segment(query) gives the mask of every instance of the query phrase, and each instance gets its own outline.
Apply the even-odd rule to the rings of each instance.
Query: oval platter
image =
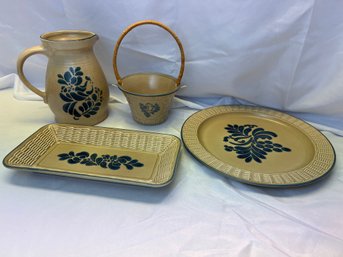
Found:
[[[208,108],[197,112],[189,117],[183,125],[181,135],[186,149],[198,160],[207,166],[238,181],[259,186],[274,187],[286,187],[306,185],[320,179],[332,169],[335,163],[335,151],[328,139],[319,131],[304,121],[284,113],[267,108],[248,106],[233,106],[228,105]]]

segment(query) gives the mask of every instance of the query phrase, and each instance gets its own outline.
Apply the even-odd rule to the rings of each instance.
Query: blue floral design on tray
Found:
[[[60,161],[66,161],[70,164],[75,164],[79,163],[88,166],[99,166],[102,168],[108,168],[114,170],[120,169],[121,165],[124,165],[128,170],[132,170],[136,167],[143,167],[144,164],[133,158],[129,156],[106,155],[100,155],[99,157],[97,153],[90,154],[88,151],[83,151],[76,153],[73,150],[68,153],[62,153],[58,155]]]
[[[160,106],[156,103],[155,104],[149,103],[145,103],[147,104],[140,103],[140,107],[142,112],[143,112],[146,117],[148,117],[152,116],[152,115],[160,110]]]
[[[253,160],[258,163],[262,163],[262,159],[266,159],[267,153],[276,152],[289,152],[292,150],[290,148],[284,147],[280,144],[272,142],[272,139],[278,135],[275,132],[267,131],[261,128],[256,125],[238,125],[236,124],[232,125],[228,124],[225,128],[230,135],[224,137],[223,141],[228,143],[231,145],[225,145],[224,149],[229,152],[236,152],[237,158],[244,159],[248,163]]]
[[[84,75],[80,67],[71,67],[62,74],[57,74],[58,79],[57,81],[61,86],[60,97],[65,103],[63,107],[64,112],[68,113],[73,116],[74,119],[77,120],[82,116],[86,118],[90,118],[91,116],[96,114],[101,106],[103,99],[102,92],[99,88],[94,86],[93,82],[89,76],[82,76]]]

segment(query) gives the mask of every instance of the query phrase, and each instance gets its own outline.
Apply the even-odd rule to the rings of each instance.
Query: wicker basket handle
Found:
[[[184,72],[185,61],[185,57],[183,47],[178,37],[170,28],[163,24],[157,21],[151,20],[144,20],[132,24],[123,31],[116,44],[114,49],[113,62],[113,67],[116,78],[119,85],[122,85],[122,78],[121,78],[117,68],[117,58],[119,47],[122,41],[127,34],[133,29],[141,25],[149,24],[156,25],[164,29],[170,33],[176,41],[179,47],[180,52],[181,56],[181,65],[179,73],[176,81],[177,87],[180,83]]]

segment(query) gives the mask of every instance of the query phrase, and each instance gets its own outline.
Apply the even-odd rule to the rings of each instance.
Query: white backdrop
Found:
[[[45,32],[62,29],[83,29],[95,32],[101,37],[94,49],[110,83],[115,83],[112,67],[113,47],[122,30],[132,23],[144,19],[154,19],[163,22],[175,31],[183,43],[187,61],[183,83],[189,86],[179,92],[182,98],[177,102],[197,109],[216,104],[249,102],[295,112],[297,116],[322,124],[318,127],[343,135],[343,1],[323,0],[280,1],[274,0],[182,0],[167,1],[157,0],[105,0],[101,1],[79,0],[2,0],[0,11],[0,107],[0,160],[17,145],[42,126],[53,121],[53,116],[47,105],[36,101],[17,101],[37,99],[24,90],[15,73],[16,58],[23,49],[39,44],[39,35]],[[305,187],[286,189],[264,189],[235,182],[207,168],[182,149],[174,181],[170,186],[158,189],[144,188],[8,170],[0,166],[0,256],[71,257],[154,256],[158,257],[285,256],[297,257],[328,256],[341,257],[343,252],[343,164],[342,160],[343,138],[324,131],[336,150],[337,162],[330,175],[322,181]],[[119,63],[122,74],[151,70],[176,75],[179,67],[178,47],[165,32],[146,26],[133,31],[126,37],[120,50]],[[153,131],[180,136],[181,125],[195,110],[185,108],[173,109],[167,121],[159,126],[142,126],[133,121],[128,106],[112,101],[110,115],[100,126]],[[24,70],[32,83],[43,86],[46,61],[44,56],[29,58]],[[122,101],[122,95],[117,92],[112,95]]]
[[[53,1],[37,0],[32,1],[12,0],[3,2],[0,12],[0,31],[1,49],[0,77],[15,72],[15,65],[18,54],[24,49],[40,43],[39,35],[45,32],[61,29],[83,29],[95,32],[101,37],[96,46],[96,53],[110,83],[115,82],[112,66],[113,47],[123,29],[132,23],[144,19],[153,19],[161,21],[170,27],[177,33],[184,45],[187,63],[183,82],[188,88],[179,93],[184,96],[199,96],[204,97],[233,96],[253,103],[290,111],[329,115],[338,119],[343,117],[343,1],[324,1],[307,0],[297,1],[276,1],[264,0],[226,1],[222,0],[200,1],[193,0],[183,1],[165,1],[155,0],[135,1],[131,0],[119,1],[108,0],[104,1],[58,0]],[[177,46],[169,36],[160,30],[146,26],[138,28],[128,35],[123,44],[118,61],[122,74],[128,74],[138,71],[156,71],[177,75],[179,57]],[[33,83],[43,85],[46,60],[45,57],[32,57],[24,67],[27,75]]]

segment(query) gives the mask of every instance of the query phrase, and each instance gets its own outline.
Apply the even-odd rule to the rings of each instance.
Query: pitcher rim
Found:
[[[94,37],[98,37],[96,33],[84,30],[56,30],[58,31],[53,31],[44,33],[40,35],[40,39],[43,41],[50,42],[74,42],[88,40]],[[75,39],[59,40],[55,40],[47,38],[49,35],[58,34],[62,34],[65,33],[72,33],[89,34],[89,36],[86,36],[82,38]]]

